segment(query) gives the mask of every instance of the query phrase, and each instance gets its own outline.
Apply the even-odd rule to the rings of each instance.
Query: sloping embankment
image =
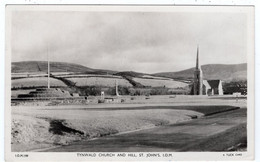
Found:
[[[51,147],[61,145],[67,145],[72,142],[84,139],[88,139],[105,136],[113,134],[141,129],[149,128],[157,126],[178,123],[192,119],[194,116],[198,117],[215,113],[237,109],[234,107],[223,107],[223,108],[214,106],[200,107],[168,107],[157,107],[157,109],[153,107],[147,108],[123,108],[119,110],[115,109],[99,109],[88,111],[84,109],[80,110],[75,109],[70,110],[58,109],[51,110],[51,109],[46,110],[42,109],[22,108],[13,108],[12,113],[12,151],[27,151]]]

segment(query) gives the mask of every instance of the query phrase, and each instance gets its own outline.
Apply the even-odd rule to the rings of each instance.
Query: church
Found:
[[[197,46],[197,51],[196,66],[194,72],[194,77],[192,94],[195,95],[223,95],[222,81],[220,80],[203,80],[203,73],[201,68],[199,64],[199,49]]]

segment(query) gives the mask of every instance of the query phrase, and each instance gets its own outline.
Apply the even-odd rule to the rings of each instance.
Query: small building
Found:
[[[223,95],[223,91],[222,82],[221,80],[203,80],[203,94],[206,95]]]

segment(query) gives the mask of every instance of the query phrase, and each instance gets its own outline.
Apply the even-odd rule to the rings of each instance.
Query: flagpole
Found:
[[[49,45],[47,48],[47,55],[48,59],[47,57],[48,61],[48,90],[50,87],[50,69],[49,56]]]

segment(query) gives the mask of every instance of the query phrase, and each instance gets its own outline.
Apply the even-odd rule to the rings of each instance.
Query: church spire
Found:
[[[197,54],[196,63],[196,67],[194,71],[194,88],[193,86],[194,93],[192,94],[197,95],[202,95],[203,83],[202,73],[199,62],[199,46],[197,46]]]
[[[197,54],[196,65],[196,69],[197,69],[201,68],[199,66],[199,46],[197,44]]]

